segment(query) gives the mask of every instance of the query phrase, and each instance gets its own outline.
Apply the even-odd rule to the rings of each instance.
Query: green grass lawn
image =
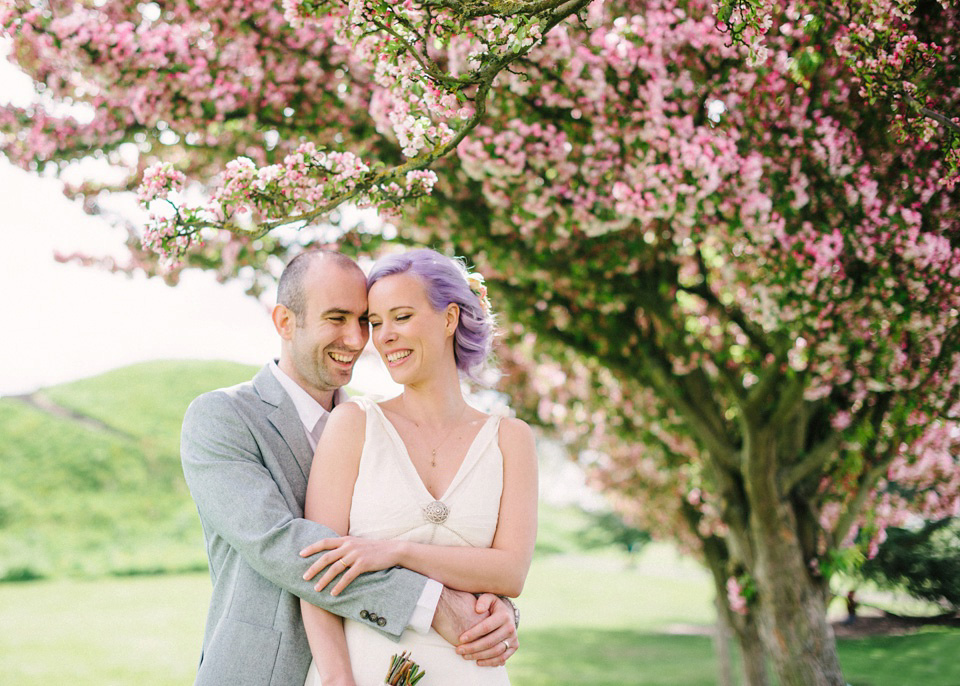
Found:
[[[534,562],[522,600],[521,650],[510,663],[513,686],[704,686],[715,683],[713,646],[708,635],[691,635],[698,627],[702,634],[713,620],[709,580],[696,566],[676,557],[667,546],[650,546],[630,569],[622,556],[608,554],[538,557]],[[0,672],[4,686],[38,686],[67,681],[73,686],[180,685],[191,683],[200,646],[210,582],[205,574],[31,582],[0,585]],[[840,641],[841,659],[851,686],[957,686],[960,682],[960,665],[952,658],[960,649],[960,631],[926,630],[914,635]]]
[[[76,416],[46,412],[16,399],[0,398],[0,580],[45,579],[0,584],[0,686],[35,686],[64,683],[74,686],[172,686],[193,683],[210,588],[198,516],[182,479],[178,451],[180,421],[189,401],[203,391],[249,379],[256,369],[229,363],[177,361],[137,365],[42,391],[43,396]],[[536,556],[520,604],[522,609],[521,650],[510,662],[513,686],[704,685],[715,683],[713,649],[708,629],[714,620],[711,583],[704,570],[666,545],[652,544],[630,558],[610,545],[610,530],[598,518],[576,510],[541,507]],[[960,630],[926,630],[913,635],[840,642],[841,659],[851,686],[960,686]]]
[[[902,636],[882,636],[841,641],[839,647],[841,661],[851,686],[957,686],[960,682],[960,662],[956,659],[960,652],[960,630],[930,627],[913,634]]]

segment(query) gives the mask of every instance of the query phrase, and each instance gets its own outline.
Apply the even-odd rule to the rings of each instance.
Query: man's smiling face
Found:
[[[293,379],[312,395],[327,393],[341,387],[350,381],[354,365],[370,336],[366,313],[367,305],[365,277],[359,268],[345,267],[329,259],[320,259],[313,262],[304,278],[305,307],[300,317],[293,314],[295,325],[291,328],[288,343],[289,360],[292,364]]]

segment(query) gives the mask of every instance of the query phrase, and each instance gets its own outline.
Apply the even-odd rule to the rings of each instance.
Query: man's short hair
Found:
[[[292,258],[287,264],[279,279],[277,297],[277,304],[283,305],[293,312],[297,318],[297,327],[304,326],[304,315],[306,307],[306,295],[304,287],[305,277],[313,263],[320,259],[331,259],[339,266],[346,269],[361,269],[350,257],[331,250],[311,250],[299,254]]]

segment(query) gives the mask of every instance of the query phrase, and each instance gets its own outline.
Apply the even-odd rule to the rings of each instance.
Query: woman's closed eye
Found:
[[[409,320],[413,315],[412,313],[404,313],[392,317],[392,321],[397,322],[401,322]],[[371,319],[369,322],[371,328],[374,329],[378,328],[383,322],[378,319]]]

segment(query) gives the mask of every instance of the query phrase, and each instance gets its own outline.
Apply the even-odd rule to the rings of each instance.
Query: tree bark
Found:
[[[748,621],[736,634],[740,651],[743,676],[743,683],[747,686],[769,686],[769,675],[767,667],[767,657],[760,637],[757,621]]]
[[[726,580],[729,572],[727,567],[728,559],[726,546],[715,539],[710,538],[703,540],[705,559],[713,577],[715,589],[715,601],[718,617],[718,632],[723,626],[728,631],[732,630],[739,649],[742,667],[742,681],[745,686],[770,686],[766,657],[758,628],[756,614],[752,612],[745,616],[736,615],[732,613],[726,600]],[[725,679],[725,669],[718,645],[718,678]]]
[[[731,629],[726,617],[723,599],[717,595],[715,601],[717,616],[714,638],[715,651],[717,658],[717,679],[718,686],[734,686],[731,660],[730,655],[730,639]]]
[[[834,635],[826,619],[826,588],[821,578],[815,576],[808,564],[798,532],[797,517],[788,500],[780,493],[777,478],[777,437],[783,435],[782,429],[767,427],[758,431],[751,431],[746,446],[745,484],[751,506],[750,533],[755,546],[756,558],[751,572],[758,592],[758,615],[761,639],[781,686],[845,686],[837,654]]]

